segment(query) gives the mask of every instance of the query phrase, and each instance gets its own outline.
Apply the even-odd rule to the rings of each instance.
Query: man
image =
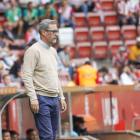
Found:
[[[36,43],[26,50],[24,58],[23,71],[22,79],[25,85],[25,87],[27,91],[27,95],[29,96],[30,100],[31,109],[33,113],[36,125],[39,132],[39,134],[40,140],[55,140],[57,130],[59,111],[59,105],[58,101],[60,101],[61,106],[62,110],[61,113],[65,111],[66,109],[66,105],[63,94],[58,77],[57,70],[57,54],[56,50],[52,47],[52,44],[55,43],[58,36],[58,29],[56,25],[56,21],[54,20],[45,19],[39,24],[38,29],[38,30],[40,34],[40,40]]]
[[[88,12],[88,7],[85,2],[88,0],[69,0],[70,5],[71,4],[74,9],[74,11],[78,12],[81,11],[85,13],[86,16]]]
[[[60,58],[63,64],[66,68],[68,68],[71,79],[72,79],[73,67],[69,65],[71,64],[70,59],[70,55],[69,57],[70,53],[70,47],[69,46],[65,46],[62,51],[59,52],[58,55]]]
[[[59,16],[59,21],[60,27],[64,27],[66,23],[67,24],[69,24],[74,30],[75,25],[74,12],[73,8],[68,4],[68,0],[64,0],[62,3],[62,4],[61,8],[60,6],[58,10]]]
[[[95,86],[98,82],[98,74],[96,70],[90,65],[90,59],[88,58],[87,57],[85,65],[82,66],[77,69],[76,79],[74,80],[76,80],[76,84],[82,86]]]
[[[25,32],[27,30],[28,26],[33,25],[35,25],[38,21],[38,12],[36,8],[33,8],[32,2],[29,2],[28,4],[28,8],[24,10],[24,15],[25,29],[26,27]]]
[[[123,0],[119,3],[118,8],[119,11],[121,24],[125,25],[126,24],[136,24],[136,19],[134,13],[135,11],[132,4],[129,0]]]
[[[74,131],[79,135],[77,136],[84,135],[88,135],[88,131],[87,133],[85,126],[84,125],[84,119],[81,117],[76,117],[74,123]]]
[[[11,136],[11,140],[18,140],[18,133],[14,131],[10,131]]]
[[[116,53],[112,60],[113,60],[113,63],[114,65],[117,69],[118,70],[124,65],[128,65],[129,57],[127,51],[126,53],[126,48],[124,46],[120,46],[119,48],[119,52]]]
[[[7,21],[13,22],[12,23],[13,27],[16,28],[18,27],[18,35],[21,35],[23,27],[22,14],[21,10],[18,6],[17,8],[17,1],[15,0],[11,0],[10,2],[11,8],[10,8],[6,10],[6,15]]]
[[[33,129],[28,129],[26,132],[26,139],[23,140],[35,140],[36,138],[36,131]]]
[[[8,130],[4,130],[3,128],[2,133],[2,140],[11,140],[10,132]]]
[[[140,60],[140,37],[137,37],[136,40],[137,44],[131,47],[131,48],[129,56],[130,61],[133,62],[137,63],[138,62],[139,64]]]
[[[56,20],[57,18],[57,13],[55,9],[50,3],[46,3],[44,7],[42,7],[42,9],[40,11],[40,16],[41,20],[46,19],[51,19]]]
[[[12,86],[11,79],[11,75],[9,74],[7,74],[3,76],[3,79],[4,83],[2,83],[1,82],[0,87],[3,87]]]

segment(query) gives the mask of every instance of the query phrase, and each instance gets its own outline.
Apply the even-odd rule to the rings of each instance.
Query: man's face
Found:
[[[31,2],[28,6],[28,9],[31,10],[33,9],[33,6]]]
[[[11,140],[18,140],[18,135],[16,133],[15,135],[11,135]]]
[[[36,138],[36,131],[32,131],[27,137],[28,140],[35,140]]]
[[[5,132],[3,135],[3,140],[11,140],[11,137],[9,132]]]
[[[50,44],[56,43],[56,41],[58,37],[58,33],[54,34],[54,33],[50,31],[44,31],[46,32],[45,35],[47,42]],[[58,30],[57,25],[55,24],[51,24],[50,23],[49,28],[48,30]]]
[[[67,0],[63,0],[63,6],[66,6],[68,2]]]
[[[7,26],[7,29],[10,31],[12,31],[13,27],[12,23],[10,21]]]
[[[16,5],[16,1],[15,0],[11,0],[11,2],[10,0],[11,6],[15,6]]]
[[[6,76],[4,80],[4,82],[7,86],[8,85],[11,83],[11,76]]]
[[[66,129],[69,133],[70,129],[70,125],[69,122],[65,122],[62,127],[63,131],[64,130]]]
[[[64,51],[65,51],[66,54],[69,54],[70,52],[70,47],[66,47]]]

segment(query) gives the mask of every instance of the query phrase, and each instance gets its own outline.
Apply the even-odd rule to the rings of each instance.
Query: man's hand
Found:
[[[30,102],[32,111],[36,114],[37,113],[39,112],[39,104],[37,99],[36,99],[34,100],[33,100]]]
[[[65,112],[67,108],[67,106],[65,100],[61,99],[60,102],[62,110],[61,113]]]

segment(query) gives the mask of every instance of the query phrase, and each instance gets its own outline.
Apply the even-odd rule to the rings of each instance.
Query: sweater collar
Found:
[[[50,47],[40,39],[39,40],[38,42],[43,46],[47,48],[50,48],[51,46]]]

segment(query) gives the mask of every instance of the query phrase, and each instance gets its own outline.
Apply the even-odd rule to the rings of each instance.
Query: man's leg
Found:
[[[64,20],[65,23],[69,23],[74,30],[75,27],[75,22],[69,19],[65,20],[67,19]]]
[[[40,140],[53,140],[53,133],[51,121],[51,114],[53,101],[48,97],[39,95],[37,95],[37,96],[39,103],[39,112],[38,114],[34,114],[34,117],[37,129],[38,129],[39,133]]]
[[[18,28],[18,35],[21,35],[23,28],[23,21],[19,21]]]
[[[87,16],[88,10],[88,6],[85,4],[83,4],[80,8],[82,12],[84,12]]]
[[[65,26],[64,19],[64,18],[61,14],[59,18],[59,23],[60,27],[64,27]]]

